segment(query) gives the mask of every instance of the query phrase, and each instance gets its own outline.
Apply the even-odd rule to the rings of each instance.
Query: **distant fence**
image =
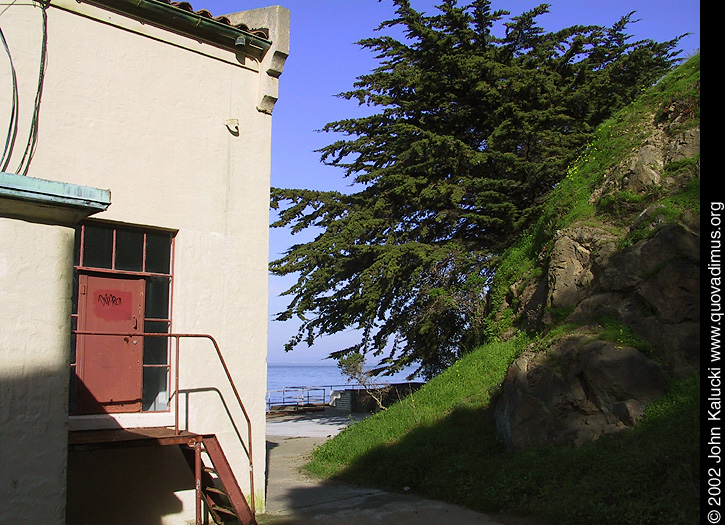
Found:
[[[267,392],[267,411],[270,412],[281,410],[298,410],[302,409],[322,407],[335,404],[335,400],[339,397],[339,392],[344,390],[361,388],[353,385],[327,385],[325,386],[293,386]]]
[[[277,410],[292,409],[298,409],[323,406],[327,404],[329,399],[327,392],[327,387],[287,387],[282,389],[269,391],[267,393],[267,411],[270,412]]]
[[[375,405],[371,398],[360,385],[329,385],[325,386],[300,386],[286,387],[282,389],[268,391],[266,402],[268,413],[280,411],[322,409],[326,406],[333,406],[354,412],[375,410]],[[424,383],[413,383],[391,384],[384,383],[375,385],[372,388],[385,390],[384,404],[389,404],[409,394]]]

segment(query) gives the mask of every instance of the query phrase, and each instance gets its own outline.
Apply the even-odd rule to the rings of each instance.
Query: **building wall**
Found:
[[[178,230],[175,250],[172,330],[177,333],[206,333],[216,338],[252,421],[257,511],[263,504],[265,461],[265,402],[266,382],[268,221],[271,132],[271,103],[276,97],[276,77],[281,55],[286,58],[287,24],[283,19],[278,39],[261,64],[252,59],[73,0],[55,0],[47,10],[47,57],[36,150],[27,175],[110,189],[112,205],[96,219]],[[246,495],[249,491],[247,427],[210,343],[204,340],[181,341],[181,426],[195,432],[216,433]],[[134,450],[105,456],[102,461],[92,461],[88,455],[71,455],[68,469],[73,491],[93,490],[113,508],[123,496],[125,471],[148,471],[148,466],[174,460],[174,453],[163,452],[156,463]],[[15,4],[0,15],[0,23],[10,44],[21,88],[21,115],[28,115],[38,78],[38,60],[42,35],[42,12],[37,5]],[[193,486],[172,482],[178,502],[160,514],[160,523],[181,523],[193,516]],[[68,523],[83,523],[89,506],[70,503]],[[164,472],[148,472],[148,484],[168,485]],[[152,427],[162,419],[145,414],[135,425]],[[112,494],[98,489],[99,476],[119,489]],[[139,517],[158,504],[151,498],[137,506]],[[0,94],[0,119],[6,118],[9,99]],[[29,122],[22,120],[18,135],[24,139]],[[72,264],[66,258],[61,263],[64,279]],[[62,325],[62,346],[67,345],[67,325]],[[22,148],[17,147],[11,166],[19,161]],[[3,66],[0,75],[3,86],[9,75]],[[19,368],[33,356],[20,357]],[[279,21],[280,9],[269,11]],[[111,424],[127,424],[122,416]],[[94,501],[94,510],[104,502]]]
[[[65,512],[65,479],[67,443],[68,379],[72,253],[73,229],[0,218],[0,309],[2,316],[0,327],[0,438],[2,442],[0,488],[0,523],[14,523],[21,515],[24,523],[62,523]]]

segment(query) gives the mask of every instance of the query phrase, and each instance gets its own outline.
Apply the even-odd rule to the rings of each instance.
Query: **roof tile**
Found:
[[[219,16],[214,16],[211,12],[206,9],[195,10],[190,2],[183,1],[163,0],[156,0],[169,5],[173,7],[187,11],[198,15],[236,28],[261,37],[267,39],[269,38],[269,33],[268,29],[262,28],[250,28],[245,24],[232,24],[229,18],[223,15]]]

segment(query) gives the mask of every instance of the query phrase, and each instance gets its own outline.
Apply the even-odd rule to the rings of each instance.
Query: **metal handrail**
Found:
[[[293,407],[297,409],[306,405],[313,406],[325,405],[332,402],[332,395],[335,390],[364,390],[366,387],[359,384],[349,384],[330,385],[300,386],[288,386],[281,388],[271,390],[267,390],[266,401],[267,412],[271,412],[272,407],[285,408]],[[382,389],[390,386],[390,382],[381,382],[366,386],[368,388],[375,389]],[[321,395],[309,394],[314,391],[323,391]],[[304,396],[299,396],[301,391]],[[289,398],[287,395],[288,391],[290,394]]]
[[[253,460],[252,435],[252,423],[224,359],[219,346],[214,337],[208,334],[178,333],[114,332],[102,332],[73,330],[72,334],[84,336],[106,336],[129,337],[166,337],[175,339],[175,381],[173,395],[175,403],[175,423],[174,427],[175,435],[179,436],[179,386],[180,338],[188,338],[207,339],[211,341],[237,401],[246,421],[248,430],[248,444],[246,451],[248,456],[250,473],[250,508],[253,514],[255,513],[254,471]]]
[[[306,406],[325,405],[327,401],[327,391],[325,387],[287,387],[277,390],[267,390],[267,408],[269,412],[272,406],[294,407],[298,408]],[[273,395],[281,393],[281,398]]]

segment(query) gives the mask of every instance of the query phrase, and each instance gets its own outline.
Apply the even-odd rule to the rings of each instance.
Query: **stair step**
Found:
[[[216,505],[212,505],[211,507],[213,511],[218,512],[219,512],[232,516],[236,517],[237,515],[233,508],[224,506]]]
[[[181,447],[192,471],[201,466],[201,496],[215,524],[238,525],[256,525],[254,513],[239,486],[232,470],[215,435],[203,436],[203,443],[197,442],[199,446],[199,451],[208,456],[208,461],[203,457],[201,465],[198,465],[193,445]]]
[[[209,486],[204,489],[205,491],[225,496],[227,496],[227,492],[222,489],[214,486]]]

